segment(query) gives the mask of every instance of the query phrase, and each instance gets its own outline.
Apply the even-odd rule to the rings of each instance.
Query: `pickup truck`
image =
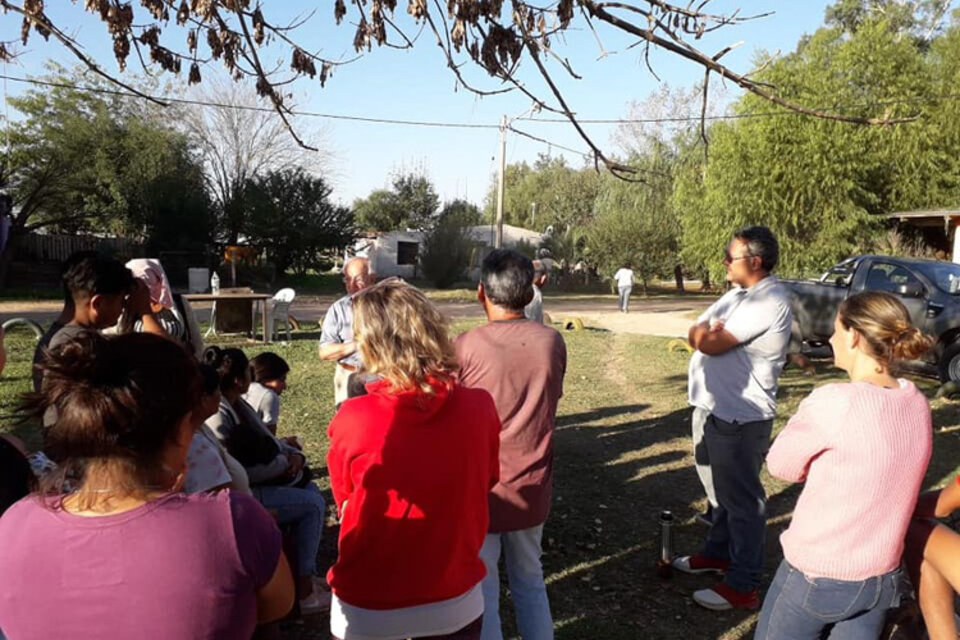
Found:
[[[960,264],[933,260],[872,255],[864,255],[847,259],[828,270],[817,280],[782,280],[792,295],[793,323],[793,339],[813,348],[826,344],[833,332],[834,319],[839,305],[847,296],[866,290],[884,291],[894,295],[908,308],[915,326],[938,340],[936,346],[922,361],[909,363],[910,367],[925,373],[938,375],[942,381],[960,381]]]

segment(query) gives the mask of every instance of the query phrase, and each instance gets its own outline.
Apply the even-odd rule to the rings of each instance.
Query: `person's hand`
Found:
[[[137,279],[132,290],[127,299],[126,304],[127,310],[133,315],[138,318],[151,313],[150,298],[150,293],[146,284],[143,280]]]
[[[725,325],[723,319],[719,318],[712,318],[710,322],[709,329],[712,332],[718,332],[723,330]]]
[[[297,477],[304,468],[306,460],[304,456],[297,454],[291,454],[289,458],[287,471],[287,475],[291,478]]]

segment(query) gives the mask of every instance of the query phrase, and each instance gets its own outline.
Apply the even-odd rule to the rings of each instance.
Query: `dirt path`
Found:
[[[691,322],[689,314],[707,307],[711,300],[698,296],[684,297],[680,296],[633,300],[633,311],[625,315],[616,311],[615,297],[592,296],[588,298],[546,297],[545,310],[554,322],[578,318],[587,326],[620,333],[674,337],[685,337]],[[44,326],[48,325],[55,319],[61,307],[60,301],[1,301],[0,306],[0,323],[12,317],[26,317]],[[296,299],[290,312],[307,328],[313,328],[320,323],[330,304],[336,300],[336,296],[310,296]],[[484,312],[477,302],[438,301],[438,307],[452,319],[481,318]],[[203,321],[209,318],[210,304],[195,304],[198,320]]]

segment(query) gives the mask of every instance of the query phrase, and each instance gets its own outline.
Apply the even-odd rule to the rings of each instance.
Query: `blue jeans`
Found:
[[[316,563],[325,517],[325,502],[317,486],[311,482],[305,489],[279,486],[259,486],[254,488],[255,494],[265,508],[276,512],[279,524],[284,525],[291,524],[295,525],[297,548],[297,566],[295,570],[299,577],[316,575]]]
[[[517,625],[522,640],[552,640],[554,636],[553,625],[540,558],[542,553],[541,543],[543,524],[532,528],[508,532],[487,534],[480,555],[486,567],[487,574],[482,583],[485,610],[483,616],[481,640],[503,640],[499,611],[500,591],[498,564],[502,549],[505,560],[511,595],[516,613]]]
[[[624,287],[618,287],[619,299],[619,305],[620,311],[625,312],[629,311],[629,301],[632,289],[632,286],[628,286]]]
[[[833,640],[876,640],[882,631],[887,610],[899,606],[900,569],[861,581],[844,581],[825,578],[808,578],[784,559],[764,599],[754,640],[819,640],[824,637]]]
[[[764,544],[766,521],[766,495],[760,479],[760,471],[770,444],[773,420],[738,423],[728,423],[711,414],[703,425],[703,439],[696,454],[698,465],[704,464],[709,467],[716,506],[712,511],[712,522],[702,553],[707,556],[731,561],[723,581],[738,591],[751,591],[759,586],[763,568]]]

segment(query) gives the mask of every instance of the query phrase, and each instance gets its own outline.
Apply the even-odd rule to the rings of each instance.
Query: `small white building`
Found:
[[[408,230],[404,231],[381,232],[362,235],[355,243],[352,254],[368,257],[376,274],[381,277],[397,276],[407,279],[416,278],[419,274],[418,257],[424,234],[420,231]],[[470,277],[475,280],[479,278],[479,263],[495,245],[496,225],[479,225],[467,228],[469,235],[482,251],[478,251],[469,273]],[[503,247],[512,248],[523,242],[539,247],[544,234],[519,227],[503,224]]]

